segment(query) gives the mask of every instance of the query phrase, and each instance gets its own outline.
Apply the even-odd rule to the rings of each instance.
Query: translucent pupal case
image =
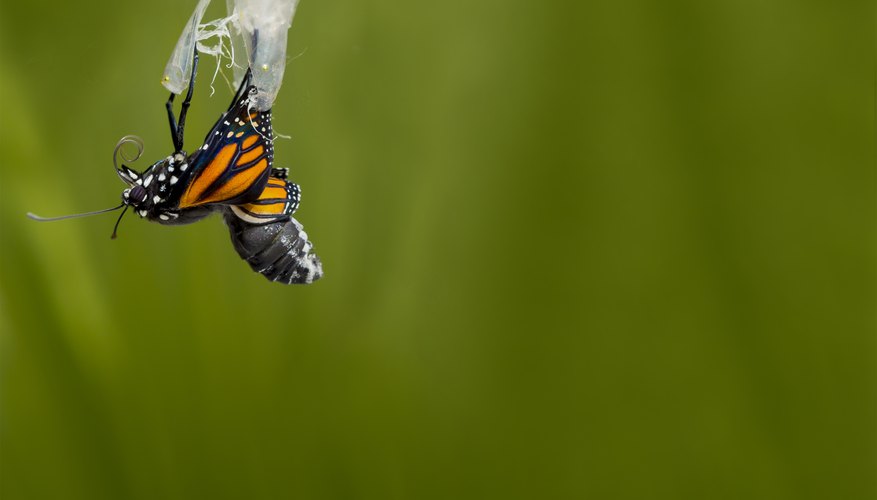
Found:
[[[249,66],[253,72],[253,83],[258,89],[255,105],[256,110],[264,111],[271,108],[281,86],[285,68],[288,30],[291,26],[298,0],[226,0],[228,17],[207,23],[201,21],[211,0],[200,0],[184,29],[166,67],[161,83],[170,91],[180,95],[188,86],[195,45],[198,44],[199,51],[219,56],[226,55],[234,60],[234,86],[238,86]],[[209,46],[201,42],[214,37],[219,37],[215,46]],[[230,50],[224,51],[223,38],[230,38]]]
[[[166,66],[161,82],[167,89],[176,94],[180,94],[188,87],[193,61],[194,48],[198,40],[199,29],[204,13],[209,5],[211,0],[200,0],[192,15],[186,24]]]

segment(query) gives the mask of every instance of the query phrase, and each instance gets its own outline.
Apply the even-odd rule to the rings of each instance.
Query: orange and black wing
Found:
[[[252,108],[250,97],[256,92],[255,87],[249,87],[220,118],[208,134],[202,147],[188,158],[186,163],[180,167],[179,183],[172,194],[178,197],[178,205],[181,209],[210,204],[225,204],[229,205],[246,203],[256,200],[265,188],[273,165],[273,142],[270,111],[259,112]]]
[[[270,177],[258,199],[246,204],[229,206],[233,213],[243,220],[252,224],[262,224],[285,218],[295,213],[299,205],[301,193],[299,186],[285,179],[277,177]]]

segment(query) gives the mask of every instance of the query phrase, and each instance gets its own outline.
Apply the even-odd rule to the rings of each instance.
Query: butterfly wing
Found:
[[[298,185],[278,177],[270,177],[259,198],[246,204],[229,207],[241,220],[255,224],[262,224],[284,218],[294,214],[299,205],[301,192]]]
[[[249,87],[220,118],[208,134],[202,147],[190,156],[180,168],[175,190],[171,193],[178,199],[178,208],[182,209],[209,204],[235,204],[244,203],[257,199],[266,184],[273,165],[273,146],[270,110],[262,112],[253,109],[251,101],[256,92],[255,87]]]
[[[320,258],[311,252],[313,246],[301,224],[290,216],[297,209],[300,198],[300,191],[297,185],[279,177],[271,177],[267,183],[259,198],[250,203],[242,205],[223,207],[224,219],[230,230],[233,246],[242,258],[257,272],[261,273],[269,280],[289,284],[309,284],[323,276]]]

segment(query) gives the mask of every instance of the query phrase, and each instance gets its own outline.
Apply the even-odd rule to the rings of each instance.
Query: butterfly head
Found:
[[[130,206],[136,210],[142,208],[145,204],[148,197],[148,193],[146,188],[139,184],[135,184],[133,187],[125,189],[122,193],[122,202],[126,205]]]
[[[167,200],[173,187],[184,174],[188,166],[184,153],[176,153],[154,163],[141,173],[135,171],[124,165],[117,168],[118,175],[127,186],[122,193],[122,202],[138,211],[150,209],[154,206]]]

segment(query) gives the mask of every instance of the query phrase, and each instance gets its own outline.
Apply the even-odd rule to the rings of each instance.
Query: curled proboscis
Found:
[[[133,135],[126,135],[119,140],[114,149],[113,154],[113,163],[116,170],[121,176],[121,172],[117,157],[121,156],[122,160],[129,163],[135,162],[141,157],[144,150],[144,145],[143,141],[140,137]],[[133,144],[136,148],[136,153],[131,156],[126,155],[122,148],[127,144]]]

